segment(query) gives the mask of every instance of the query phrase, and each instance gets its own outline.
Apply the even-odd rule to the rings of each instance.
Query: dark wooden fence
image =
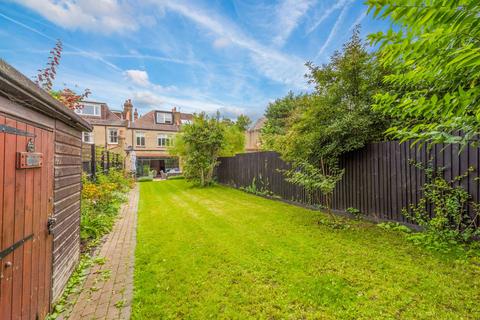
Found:
[[[124,158],[120,154],[112,152],[108,150],[101,146],[97,146],[93,144],[84,144],[82,147],[82,160],[83,172],[87,174],[90,178],[94,178],[98,173],[107,173],[112,168],[123,169],[124,165]]]
[[[333,195],[333,209],[338,211],[345,212],[347,208],[355,208],[371,217],[381,220],[408,222],[402,215],[401,210],[411,204],[416,204],[422,197],[422,187],[425,182],[425,172],[412,165],[410,160],[425,163],[431,158],[435,168],[444,167],[444,178],[450,180],[466,172],[469,167],[476,168],[466,178],[457,183],[469,192],[473,201],[478,202],[480,194],[480,189],[478,181],[480,162],[480,149],[472,146],[466,147],[461,153],[458,145],[437,145],[429,149],[425,147],[411,147],[410,141],[402,144],[391,141],[371,144],[360,150],[344,155],[340,162],[345,171],[343,179],[337,186]],[[243,153],[233,157],[221,158],[217,173],[218,182],[236,187],[246,187],[255,182],[257,189],[266,189],[285,200],[307,204],[311,201],[304,189],[286,181],[281,171],[290,167],[274,152]]]

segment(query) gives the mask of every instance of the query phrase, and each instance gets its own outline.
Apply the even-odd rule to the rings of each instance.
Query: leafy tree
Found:
[[[331,210],[331,195],[332,195],[336,185],[342,179],[343,170],[336,170],[334,174],[333,171],[327,172],[323,163],[321,163],[320,167],[315,166],[305,161],[300,160],[296,162],[296,167],[292,170],[287,171],[287,181],[304,187],[310,197],[312,202],[320,202],[320,198],[318,198],[318,190],[325,196],[325,207],[332,218],[334,217]]]
[[[261,134],[262,148],[266,150],[275,150],[276,148],[275,144],[278,138],[285,134],[287,129],[287,121],[293,111],[297,108],[300,103],[300,101],[307,96],[303,94],[297,95],[290,91],[287,96],[276,100],[269,104],[265,113],[266,121],[261,130]]]
[[[233,156],[238,153],[244,151],[245,143],[245,136],[244,131],[235,124],[231,125],[224,126],[224,133],[225,143],[222,148],[220,152],[220,156],[224,156],[225,157],[229,156]]]
[[[404,140],[413,139],[438,143],[465,143],[475,138],[480,129],[480,89],[479,85],[480,63],[480,2],[476,0],[410,0],[406,1],[388,0],[368,0],[369,10],[374,11],[374,16],[392,21],[394,25],[386,32],[380,32],[370,35],[370,39],[373,44],[379,44],[381,61],[384,66],[391,68],[393,73],[385,77],[385,81],[391,85],[390,89],[375,96],[375,108],[397,119],[387,131],[393,136]],[[456,130],[463,130],[464,136],[457,136]]]
[[[82,101],[90,95],[90,90],[86,89],[83,94],[78,94],[74,91],[65,87],[64,89],[55,91],[56,90],[50,90],[50,95],[59,101],[68,108],[72,110],[77,109],[81,109],[83,106]]]
[[[176,135],[174,144],[170,147],[169,151],[171,155],[179,156],[183,167],[183,171],[186,179],[193,181],[203,187],[212,183],[213,179],[213,171],[218,162],[217,160],[219,156],[230,156],[243,150],[244,146],[244,134],[238,127],[228,122],[220,121],[218,116],[213,118],[209,117],[204,113],[200,113],[199,115],[195,115],[192,123],[184,125],[180,134]]]
[[[250,118],[247,116],[242,114],[238,116],[236,121],[235,123],[238,128],[242,131],[245,132],[251,124],[252,122]]]
[[[267,113],[270,123],[276,124],[276,131],[273,146],[282,156],[282,158],[292,164],[293,169],[286,173],[290,181],[302,185],[314,195],[319,190],[324,196],[326,208],[330,206],[332,193],[337,182],[341,179],[343,172],[338,166],[339,158],[342,154],[361,148],[369,142],[383,139],[383,133],[389,121],[381,114],[371,110],[372,96],[382,88],[382,81],[385,71],[378,63],[375,55],[368,53],[359,35],[358,26],[347,44],[343,45],[343,51],[334,53],[329,63],[321,66],[316,66],[311,63],[306,63],[310,70],[308,77],[310,83],[316,86],[314,94],[295,96],[290,94],[284,101],[289,103],[275,104],[273,117]],[[273,111],[270,105],[269,111]]]

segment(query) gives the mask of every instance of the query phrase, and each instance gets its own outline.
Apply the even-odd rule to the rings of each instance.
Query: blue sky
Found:
[[[55,44],[56,38],[64,42],[64,50],[55,87],[77,87],[78,91],[88,88],[92,91],[91,100],[107,102],[112,109],[119,109],[125,99],[130,98],[142,114],[151,108],[168,109],[174,106],[186,112],[214,112],[218,110],[228,118],[243,113],[257,119],[263,113],[268,103],[291,91],[298,92],[311,90],[304,78],[306,60],[319,64],[327,62],[330,55],[348,39],[355,24],[362,23],[362,36],[388,28],[387,22],[377,21],[366,15],[366,7],[361,0],[281,0],[273,1],[251,0],[136,0],[0,0],[0,57],[31,78],[45,64],[49,51]]]

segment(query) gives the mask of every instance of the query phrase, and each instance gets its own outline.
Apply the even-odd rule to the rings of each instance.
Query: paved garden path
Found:
[[[111,233],[107,236],[106,240],[103,244],[97,251],[98,258],[105,258],[105,263],[96,265],[92,267],[88,276],[68,318],[69,320],[85,319],[89,320],[94,319],[130,319],[133,290],[134,251],[136,242],[136,225],[138,201],[138,185],[131,192],[129,198],[129,202],[122,207],[119,217]]]

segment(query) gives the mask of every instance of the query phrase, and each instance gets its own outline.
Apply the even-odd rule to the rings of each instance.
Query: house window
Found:
[[[92,116],[101,116],[101,107],[100,105],[92,104],[82,103],[82,107],[74,109],[77,114]]]
[[[163,134],[157,136],[157,143],[158,147],[165,147],[169,146],[173,144],[173,142],[170,136]]]
[[[82,140],[84,143],[93,144],[94,142],[93,136],[93,132],[83,132],[82,135]]]
[[[181,119],[181,123],[184,124],[190,124],[193,122],[191,120],[187,119]]]
[[[166,112],[157,112],[156,115],[156,122],[159,124],[172,124],[173,122],[172,113]]]
[[[136,135],[136,146],[145,147],[145,134],[142,132],[137,132]]]
[[[114,128],[109,128],[108,131],[108,143],[111,144],[118,144],[118,129]]]

